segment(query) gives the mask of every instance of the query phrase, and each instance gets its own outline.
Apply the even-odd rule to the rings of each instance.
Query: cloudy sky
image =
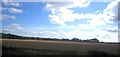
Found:
[[[8,0],[4,0],[4,1],[0,7],[0,13],[1,11],[0,18],[1,16],[0,20],[2,23],[1,22],[0,32],[9,33],[25,36],[39,37],[43,37],[60,38],[67,38],[71,39],[75,37],[81,39],[89,39],[96,38],[100,40],[100,41],[109,42],[118,42],[118,25],[119,21],[118,16],[118,4],[119,0],[110,0],[102,1],[84,0],[80,0],[62,1],[46,1],[28,2],[14,2],[12,1],[8,2]]]

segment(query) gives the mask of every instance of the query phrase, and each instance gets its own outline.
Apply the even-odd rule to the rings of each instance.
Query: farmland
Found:
[[[99,43],[95,43],[79,42],[72,42],[60,41],[44,40],[28,40],[12,39],[1,39],[2,41],[2,46],[5,47],[5,46],[8,47],[19,48],[24,49],[24,52],[30,52],[28,53],[32,52],[32,53],[34,52],[36,54],[43,55],[44,52],[44,55],[88,55],[92,52],[95,53],[99,53],[103,55],[104,54],[114,55],[118,55],[118,44],[113,44]],[[4,49],[3,52],[4,54]]]

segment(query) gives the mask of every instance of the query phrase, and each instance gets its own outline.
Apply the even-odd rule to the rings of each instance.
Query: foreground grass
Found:
[[[19,47],[6,46],[2,46],[3,55],[77,55],[77,52],[75,51],[70,50],[68,51],[62,51],[54,50],[40,49],[27,48]],[[79,53],[79,55],[80,55],[80,54]]]
[[[17,40],[9,39],[5,40],[5,39],[3,40],[2,38],[2,47],[3,55],[18,55],[16,56],[21,55],[26,55],[35,56],[39,55],[37,56],[44,55],[88,55],[90,57],[95,57],[93,56],[98,57],[101,55],[106,57],[112,56],[116,56],[118,55],[117,52],[118,45],[116,44],[104,44],[98,43],[100,44],[96,43],[84,43],[80,42],[82,43],[74,42],[67,42],[59,41],[61,42],[53,41],[44,41],[40,40],[42,41],[38,40],[40,41],[34,40]]]
[[[70,51],[72,50],[67,51],[63,51],[51,50],[37,49],[26,48],[20,47],[4,46],[2,46],[2,48],[3,54],[2,52],[3,56],[7,55],[11,56],[12,55],[16,55],[17,56],[22,55],[26,56],[24,55],[28,56],[26,55],[31,56],[35,56],[48,55],[80,55],[80,52],[79,54],[75,51]],[[109,57],[111,56],[118,57],[117,55],[112,55],[102,52],[94,50],[89,50],[88,53],[90,55],[86,55],[86,57],[102,57],[100,56]]]

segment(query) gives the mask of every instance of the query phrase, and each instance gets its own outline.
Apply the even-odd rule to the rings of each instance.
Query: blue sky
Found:
[[[118,42],[118,26],[117,9],[118,0],[116,0],[112,2],[93,2],[90,0],[85,0],[87,1],[83,1],[75,2],[77,1],[69,2],[8,2],[4,2],[3,1],[2,6],[0,9],[2,12],[0,21],[2,21],[2,32],[9,33],[11,33],[19,35],[27,36],[42,37],[60,38],[67,38],[71,39],[75,37],[81,39],[89,39],[96,38],[100,40],[100,41],[111,42]]]

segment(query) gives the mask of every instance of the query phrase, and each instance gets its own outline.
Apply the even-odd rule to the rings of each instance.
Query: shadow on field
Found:
[[[2,46],[2,55],[77,55],[79,53],[76,51],[71,50],[65,51],[53,50],[39,49],[25,48],[20,47],[18,48],[19,47],[6,46]]]
[[[70,50],[67,51],[63,51],[64,54],[62,55],[79,55],[81,54],[76,51]]]
[[[102,56],[107,57],[112,57],[110,56],[114,57],[118,57],[118,55],[110,54],[103,52],[95,50],[89,50],[88,53],[90,57],[102,57],[100,56],[104,57]]]
[[[3,57],[5,55],[14,55],[18,56],[19,55],[23,55],[36,56],[47,55],[73,55],[84,56],[79,53],[81,52],[73,51],[74,50],[65,51],[51,50],[37,49],[26,48],[18,47],[20,48],[16,47],[6,46],[2,46],[2,53]],[[117,57],[117,55],[114,55],[108,54],[104,52],[93,50],[89,50],[87,55],[84,57],[112,57],[110,56],[114,57],[112,56]],[[60,56],[56,56],[58,57]]]

